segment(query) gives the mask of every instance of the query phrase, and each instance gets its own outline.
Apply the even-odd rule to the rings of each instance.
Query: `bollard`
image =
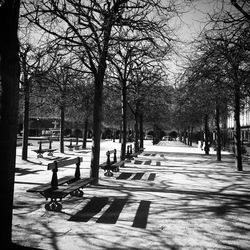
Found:
[[[114,149],[114,157],[113,162],[116,163],[117,162],[116,149]]]
[[[127,152],[126,156],[128,159],[130,155],[129,150],[129,145],[127,145]]]

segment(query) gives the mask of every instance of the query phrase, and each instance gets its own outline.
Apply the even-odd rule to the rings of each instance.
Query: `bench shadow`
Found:
[[[17,167],[15,169],[15,173],[19,176],[21,176],[29,174],[36,174],[43,171],[45,170],[32,170],[25,168],[25,169]]]
[[[53,161],[60,161],[70,159],[70,157],[62,157],[59,156],[55,157],[51,158],[53,157],[43,157],[44,160]]]
[[[75,156],[75,154],[73,153],[63,153],[66,155],[71,155]]]
[[[123,198],[115,197],[111,202],[110,197],[92,197],[88,203],[79,211],[68,219],[68,221],[81,222],[87,222],[99,213],[106,207],[106,210],[100,215],[96,221],[96,223],[109,224],[116,224],[123,209],[128,202],[131,204],[133,202],[135,203],[136,201],[129,201],[128,197]],[[146,229],[148,218],[150,207],[151,201],[141,200],[135,212],[134,221],[133,219],[132,227],[142,228]]]
[[[42,162],[38,162],[30,160],[26,160],[27,162],[37,165],[43,165],[43,163]]]

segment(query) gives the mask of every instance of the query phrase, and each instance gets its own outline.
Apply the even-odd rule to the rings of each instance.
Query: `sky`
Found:
[[[170,71],[175,75],[182,72],[184,68],[180,67],[183,63],[183,55],[191,52],[190,46],[187,44],[197,38],[199,34],[207,23],[208,19],[208,13],[212,14],[216,10],[218,11],[220,7],[216,0],[200,0],[196,1],[186,9],[185,13],[182,14],[181,19],[177,21],[179,28],[177,32],[177,36],[184,42],[187,43],[180,45],[180,48],[178,48],[179,56],[175,56],[173,60],[168,63]]]
[[[200,0],[198,1],[194,1],[193,4],[188,7],[186,12],[182,14],[182,18],[181,27],[179,32],[183,38],[186,38],[187,40],[191,40],[199,34],[202,29],[207,23],[209,16],[208,18],[208,13],[211,14],[220,10],[221,6],[220,6],[222,1],[212,0]]]

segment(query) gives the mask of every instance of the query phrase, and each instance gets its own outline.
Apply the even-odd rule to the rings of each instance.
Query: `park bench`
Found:
[[[80,149],[80,145],[78,145],[78,137],[75,141],[76,143],[74,146],[72,142],[74,141],[71,139],[70,140],[70,144],[65,146],[68,147],[69,151],[73,151],[73,149],[78,150]]]
[[[134,151],[133,148],[132,144],[129,145],[127,145],[127,149],[126,156],[127,159],[134,159],[132,158],[136,157],[143,152],[144,149],[143,148],[139,148],[136,153],[134,148]]]
[[[123,167],[124,165],[124,161],[117,161],[116,150],[115,148],[114,150],[110,150],[106,152],[107,159],[106,162],[103,163],[99,165],[105,172],[104,175],[107,176],[113,176],[113,173],[111,172],[118,172],[120,167]],[[113,154],[113,161],[110,160],[110,155]]]
[[[37,143],[39,144],[39,148],[36,150],[32,150],[37,153],[37,158],[42,158],[43,156],[43,154],[47,152],[48,154],[48,156],[53,156],[53,152],[57,150],[56,149],[52,149],[52,142],[54,141],[50,140],[41,140]],[[44,149],[42,148],[42,144],[46,144],[49,143],[49,147]]]
[[[92,183],[95,178],[80,178],[80,164],[82,160],[81,156],[76,158],[59,161],[55,161],[48,164],[47,170],[52,170],[52,175],[51,182],[37,186],[27,190],[27,192],[35,193],[39,193],[46,198],[47,201],[50,197],[50,202],[45,204],[45,209],[48,211],[54,211],[58,212],[61,211],[62,207],[61,203],[57,200],[61,200],[68,195],[74,196],[81,197],[83,196],[83,192],[81,189],[86,186]],[[65,176],[60,179],[57,175],[58,169],[67,166],[71,165],[76,163],[75,174],[71,176]]]

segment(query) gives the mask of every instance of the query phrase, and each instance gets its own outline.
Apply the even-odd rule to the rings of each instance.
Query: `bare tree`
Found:
[[[83,128],[83,139],[82,148],[86,148],[88,132],[90,123],[92,126],[92,121],[91,117],[90,117],[93,111],[93,96],[94,92],[93,83],[92,84],[93,79],[89,74],[83,71],[77,71],[77,75],[74,82],[72,86],[73,87],[74,99],[73,97],[74,110],[69,117],[74,119],[78,122],[80,121],[84,123]]]
[[[141,137],[139,134],[139,120],[142,120],[143,113],[140,107],[142,104],[140,96],[141,96],[138,92],[142,83],[147,81],[149,77],[149,72],[154,72],[156,68],[165,70],[164,62],[172,51],[173,49],[172,42],[165,43],[160,46],[158,44],[146,39],[144,40],[137,37],[130,36],[130,32],[125,32],[120,34],[122,40],[113,47],[109,54],[109,60],[110,64],[109,71],[110,78],[115,79],[115,81],[111,81],[111,85],[110,89],[116,89],[120,93],[121,99],[122,140],[121,141],[121,159],[125,159],[127,136],[127,107],[129,103],[128,96],[132,90],[132,92],[137,92],[136,95],[137,104],[134,108],[133,105],[129,105],[131,111],[135,119],[135,150],[137,151],[139,147],[138,140],[140,138],[140,146],[143,147],[143,138],[142,123],[141,126]],[[151,73],[150,77],[155,74]],[[161,63],[161,67],[159,67],[160,61]],[[169,33],[169,38],[172,36]],[[153,78],[151,82],[154,82]]]
[[[74,98],[74,82],[77,78],[77,74],[73,67],[72,62],[70,58],[65,59],[62,56],[60,61],[58,61],[57,65],[47,72],[40,78],[37,77],[36,82],[36,86],[38,93],[42,94],[40,97],[45,100],[44,104],[48,106],[48,104],[58,108],[60,115],[60,152],[64,154],[64,142],[65,120],[66,110],[68,106],[72,105]],[[39,91],[41,88],[46,91]]]
[[[216,37],[210,38],[210,44],[214,47],[214,51],[219,59],[225,62],[225,66],[224,70],[227,72],[228,80],[228,87],[231,91],[234,101],[233,108],[234,106],[234,116],[235,124],[234,128],[235,134],[234,133],[235,145],[235,154],[237,161],[237,169],[242,172],[242,153],[241,132],[240,117],[242,94],[242,87],[246,84],[246,80],[250,78],[245,78],[244,68],[249,66],[245,63],[248,57],[249,59],[249,53],[245,50],[244,45],[246,38],[243,36],[239,36],[231,43],[230,37],[226,37],[220,34]]]
[[[204,40],[207,48],[210,47],[210,57],[214,58],[215,63],[220,64],[221,68],[221,74],[226,73],[227,87],[230,91],[230,94],[233,100],[233,104],[235,124],[234,129],[235,148],[235,153],[237,161],[237,168],[240,172],[242,170],[241,139],[240,112],[242,99],[248,91],[249,81],[249,36],[249,12],[250,8],[249,1],[241,0],[227,0],[223,1],[213,1],[218,4],[217,7],[221,7],[214,10],[214,13],[208,13],[210,19],[209,24],[202,33],[205,38]]]
[[[138,48],[142,46],[142,42],[137,42],[132,40],[130,41],[118,43],[116,47],[112,51],[109,58],[110,64],[110,76],[116,80],[111,82],[109,89],[116,89],[121,97],[121,119],[122,123],[121,148],[121,159],[124,160],[126,152],[127,132],[127,106],[128,102],[127,98],[128,92],[131,82],[132,75],[138,68],[136,61],[140,60],[146,54],[145,50]],[[138,66],[142,68],[142,65]]]
[[[23,117],[23,128],[22,159],[27,161],[28,151],[28,143],[29,123],[30,103],[30,99],[32,91],[32,82],[33,82],[42,77],[45,76],[46,72],[50,71],[57,63],[56,57],[57,53],[52,52],[50,47],[42,48],[37,48],[30,44],[23,42],[20,47],[20,53],[19,53],[21,69],[21,79],[20,81],[22,85],[21,93],[24,97]]]

